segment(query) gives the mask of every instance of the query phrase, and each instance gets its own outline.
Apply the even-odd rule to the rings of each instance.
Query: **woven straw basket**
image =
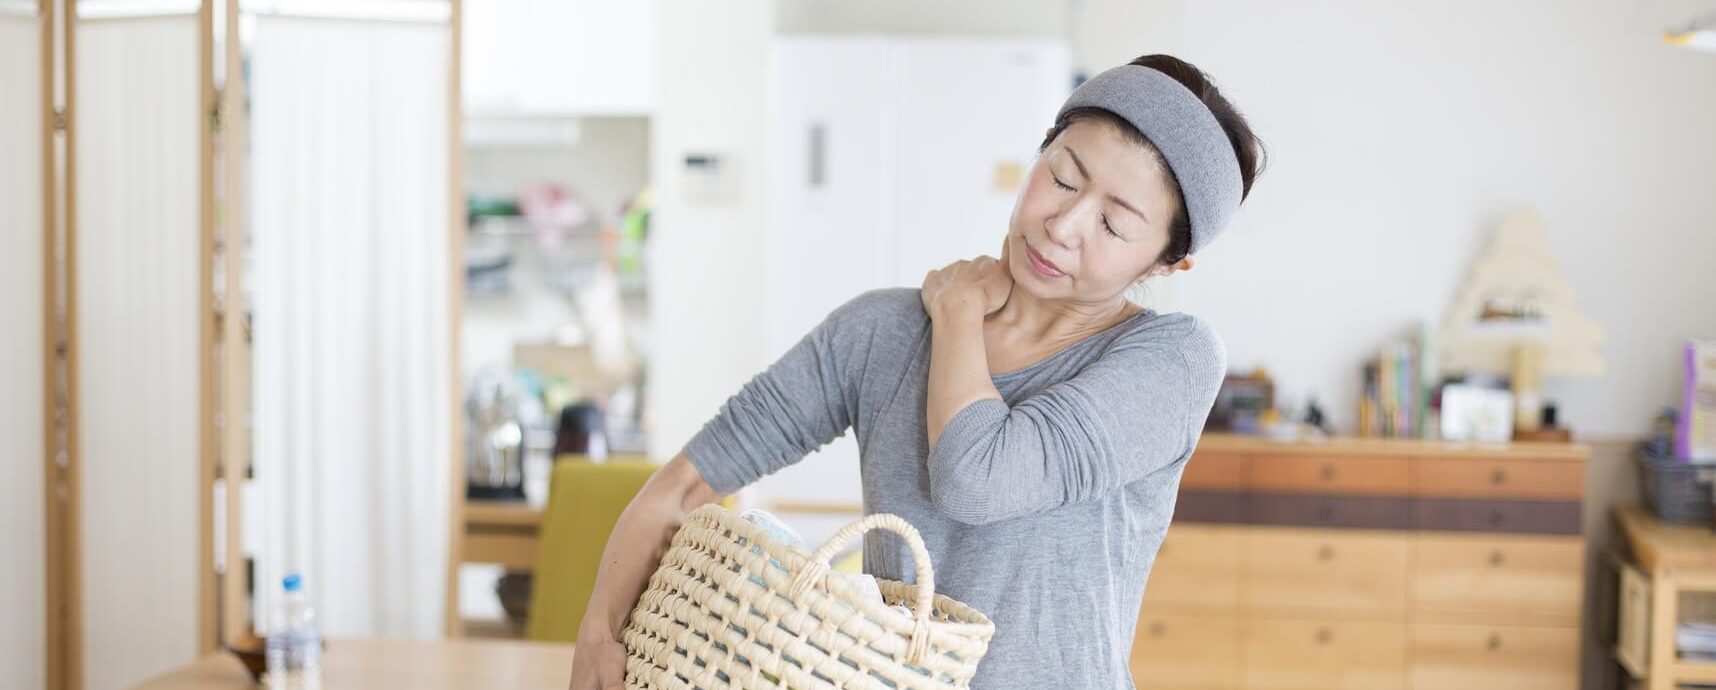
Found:
[[[765,530],[714,504],[693,511],[677,533],[630,618],[621,638],[628,649],[626,687],[630,690],[758,690],[769,689],[936,690],[968,687],[995,629],[983,613],[934,592],[933,566],[919,533],[895,514],[873,514],[844,527],[812,555],[774,540]],[[876,527],[901,534],[911,548],[916,572],[915,585],[877,578],[886,605],[860,599],[839,580],[830,580],[829,560],[851,540]],[[891,606],[903,603],[914,613],[909,616]]]

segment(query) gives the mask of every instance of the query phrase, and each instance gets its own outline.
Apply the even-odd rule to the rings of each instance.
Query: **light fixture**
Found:
[[[1716,51],[1716,11],[1695,18],[1680,28],[1665,31],[1664,40],[1669,43],[1680,46],[1705,51]]]

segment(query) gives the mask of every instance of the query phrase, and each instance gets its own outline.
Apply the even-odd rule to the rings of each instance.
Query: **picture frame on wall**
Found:
[[[1272,380],[1260,372],[1247,375],[1231,374],[1225,376],[1205,425],[1205,431],[1250,434],[1260,432],[1263,414],[1274,407],[1274,389]]]

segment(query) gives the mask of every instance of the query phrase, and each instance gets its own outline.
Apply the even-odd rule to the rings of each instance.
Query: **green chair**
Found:
[[[552,473],[549,498],[540,527],[537,558],[525,635],[531,640],[575,642],[592,592],[604,548],[622,512],[660,465],[637,459],[615,460],[599,463],[568,457],[556,462]],[[722,502],[730,506],[732,496]]]

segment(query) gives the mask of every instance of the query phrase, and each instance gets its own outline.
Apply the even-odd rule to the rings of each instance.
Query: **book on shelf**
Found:
[[[1420,329],[1419,337],[1411,341],[1390,342],[1381,347],[1376,357],[1364,364],[1359,413],[1359,429],[1362,437],[1415,438],[1424,436],[1429,398],[1429,388],[1426,373],[1430,368],[1425,355],[1429,341],[1424,329]]]

